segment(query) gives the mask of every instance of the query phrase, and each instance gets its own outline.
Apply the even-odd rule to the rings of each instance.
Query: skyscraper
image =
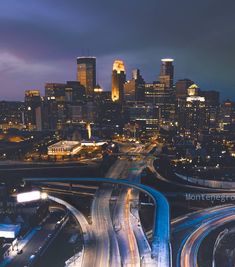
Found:
[[[159,79],[160,83],[164,84],[166,88],[172,88],[173,86],[174,70],[173,61],[175,60],[168,58],[166,58],[161,60],[161,66]]]
[[[24,121],[25,109],[24,104],[23,102],[13,101],[0,101],[0,129],[16,128],[21,129],[24,127]]]
[[[40,91],[38,90],[26,90],[25,93],[25,113],[24,115],[25,123],[29,130],[30,129],[34,129],[41,130],[41,102]]]
[[[163,123],[165,124],[169,122],[173,122],[174,121],[175,111],[175,106],[173,90],[170,89],[165,87],[165,84],[157,82],[158,83],[146,83],[145,86],[145,102],[147,106],[153,106],[156,111],[156,122]]]
[[[178,80],[175,84],[175,91],[177,100],[179,98],[183,98],[187,97],[188,93],[188,89],[190,86],[194,84],[194,82],[192,80],[188,79],[182,79]]]
[[[209,130],[214,129],[218,127],[219,119],[219,109],[220,95],[218,91],[201,91],[199,95],[205,97],[206,110],[206,114],[209,125]]]
[[[206,101],[205,97],[197,95],[189,95],[184,99],[180,99],[180,102],[178,102],[177,117],[177,121],[179,128],[178,128],[181,133],[189,137],[195,138],[197,139],[200,135],[203,132],[208,131],[210,126],[209,119],[207,113],[207,108]]]
[[[128,81],[124,84],[124,93],[125,101],[144,101],[144,93],[145,91],[144,86],[145,82],[140,73],[139,69],[134,69],[132,72],[132,79]]]
[[[77,80],[85,87],[86,93],[89,96],[93,95],[93,91],[96,85],[96,58],[94,57],[78,57],[77,60]]]
[[[220,110],[220,122],[219,126],[221,131],[230,131],[234,130],[235,126],[235,103],[229,100],[225,100],[221,105]]]
[[[122,102],[124,99],[124,84],[126,81],[126,76],[124,62],[120,60],[115,60],[113,64],[112,79],[112,101],[114,102],[118,101]]]
[[[44,117],[43,120],[44,124],[43,127],[50,130],[61,129],[69,122],[73,122],[73,116],[74,110],[80,110],[79,106],[85,104],[85,88],[77,81],[68,81],[65,83],[46,83],[45,86]]]

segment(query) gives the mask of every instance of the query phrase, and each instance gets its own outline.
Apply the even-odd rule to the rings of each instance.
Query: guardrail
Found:
[[[235,182],[221,181],[214,180],[202,179],[194,177],[187,176],[177,173],[174,174],[179,178],[194,184],[206,187],[218,189],[235,189]]]

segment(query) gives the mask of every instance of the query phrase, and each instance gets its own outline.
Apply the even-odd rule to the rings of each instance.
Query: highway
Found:
[[[92,244],[94,241],[94,235],[91,227],[83,214],[73,206],[71,205],[67,202],[59,198],[50,195],[47,197],[51,200],[64,206],[71,212],[79,224],[82,230],[84,245],[82,257],[82,261],[76,257],[79,255],[75,255],[75,256],[72,260],[70,265],[68,266],[74,266],[74,259],[78,260],[81,264],[81,266],[95,266],[95,259],[93,256],[93,249],[94,249]],[[75,262],[76,266],[77,266],[76,260]]]
[[[224,205],[191,213],[176,219],[172,221],[171,225],[172,227],[173,253],[172,251],[173,261],[173,266],[181,267],[184,266],[192,267],[197,266],[197,250],[205,236],[207,235],[214,229],[220,225],[234,219],[232,215],[234,208],[230,205]],[[169,180],[161,175],[157,172],[154,166],[154,158],[148,158],[147,164],[151,172],[155,173],[157,179],[177,187],[182,188],[194,190],[198,190],[204,192],[212,192],[212,195],[218,195],[226,197],[235,195],[232,193],[226,193],[227,190],[206,188],[205,187],[187,184],[181,184],[180,182]],[[178,194],[185,195],[185,193],[176,193]],[[193,231],[194,235],[190,238]],[[200,225],[203,224],[203,227]]]
[[[225,189],[221,188],[215,188],[197,185],[198,184],[193,184],[182,179],[180,180],[182,181],[177,180],[173,180],[163,176],[158,172],[154,166],[155,157],[149,157],[148,160],[147,165],[151,171],[151,172],[155,174],[157,180],[158,180],[164,183],[172,186],[172,188],[179,188],[184,191],[185,189],[189,189],[193,191],[198,190],[196,191],[203,192],[212,192],[212,193],[216,192],[225,193],[229,191],[230,192],[234,192],[234,188]]]
[[[139,255],[141,260],[140,262],[141,266],[155,266],[156,262],[152,259],[151,254],[151,247],[149,243],[145,233],[141,225],[141,220],[140,220],[138,207],[139,201],[139,190],[134,190],[133,188],[130,192],[131,208],[130,219],[133,230],[139,250]],[[139,157],[141,158],[137,160],[132,162],[130,170],[128,176],[128,180],[133,182],[140,183],[141,181],[141,174],[144,168],[145,168],[149,158],[152,158],[152,155],[148,155],[148,153],[154,148],[150,144],[147,148],[136,151],[137,152],[143,152],[145,153]]]
[[[124,239],[124,243],[120,243],[120,234],[117,234],[115,230],[115,225],[112,220],[111,216],[110,207],[110,201],[113,189],[113,185],[103,185],[97,190],[92,206],[92,225],[94,233],[96,237],[96,266],[104,267],[115,266],[136,266],[136,259],[139,259],[138,255],[136,255],[135,262],[133,261],[132,248],[129,250],[130,245],[129,241],[134,239],[133,233],[130,229],[130,227],[127,229],[123,227],[122,231]],[[120,158],[110,169],[106,175],[106,177],[112,177],[115,179],[123,179],[127,175],[127,171],[129,167],[129,162]],[[124,202],[121,197],[121,202],[117,204],[120,208],[121,211],[118,215],[119,221],[123,221],[124,217],[129,227],[129,209],[122,209]],[[124,251],[128,251],[132,252],[130,254],[126,253],[124,258],[123,247],[125,247]],[[134,263],[135,264],[127,265],[128,262]],[[122,195],[126,200],[126,194]],[[135,252],[139,250],[135,247]]]
[[[169,207],[165,198],[157,191],[139,184],[141,171],[147,165],[151,171],[156,173],[157,177],[164,181],[169,181],[158,174],[155,169],[153,164],[154,158],[150,155],[140,146],[131,149],[131,153],[135,153],[140,155],[129,158],[123,154],[110,169],[105,178],[76,178],[60,179],[61,182],[86,181],[99,181],[103,183],[96,192],[92,206],[91,216],[92,218],[92,231],[95,244],[91,249],[94,260],[93,264],[88,257],[84,260],[82,266],[117,267],[123,266],[142,267],[154,266],[165,267],[171,266],[171,258],[169,216]],[[173,257],[173,266],[182,267],[197,267],[197,255],[198,249],[203,239],[215,228],[227,222],[235,219],[234,214],[235,208],[231,205],[225,205],[188,214],[172,221],[173,238],[174,242]],[[153,241],[151,247],[141,226],[137,204],[139,201],[139,189],[154,197],[155,207],[155,217],[153,233]],[[119,193],[115,196],[116,202],[113,210],[110,210],[110,202],[114,188],[111,184],[127,185],[128,187],[119,187]],[[187,185],[186,187],[200,190],[203,188]],[[56,179],[50,179],[52,187]],[[151,151],[151,146],[147,149]],[[175,184],[180,185],[176,182],[172,182]],[[75,186],[79,189],[79,185]],[[129,151],[126,147],[126,152]]]
[[[96,257],[96,266],[105,267],[115,267],[121,266],[122,262],[118,240],[114,229],[110,211],[110,200],[112,195],[113,187],[112,185],[103,184],[96,192],[92,205],[91,218],[92,216],[92,226],[96,241],[95,253]],[[124,160],[117,160],[116,162],[110,169],[106,175],[106,177],[112,177],[115,179],[125,177],[128,166],[128,162]]]
[[[81,181],[92,182],[98,182],[123,185],[137,189],[142,191],[152,197],[155,205],[154,225],[153,230],[153,241],[151,247],[151,257],[155,260],[156,264],[155,266],[162,267],[166,267],[170,266],[171,259],[170,240],[169,210],[169,205],[167,201],[163,195],[159,192],[149,187],[144,185],[131,182],[127,180],[118,180],[106,178],[32,178],[28,179],[24,179],[27,181],[36,182],[37,184],[48,181],[53,182],[77,182]]]
[[[146,234],[143,229],[141,225],[141,221],[140,220],[138,207],[139,201],[139,191],[137,190],[131,190],[131,197],[130,195],[131,203],[131,209],[130,218],[134,233],[136,240],[138,245],[141,262],[141,266],[147,266],[145,267],[151,266],[155,266],[155,263],[151,256],[151,247],[148,241]]]
[[[198,229],[193,232],[187,240],[182,250],[181,255],[181,267],[196,267],[198,266],[197,259],[198,250],[201,243],[206,236],[213,230],[224,224],[228,223],[235,220],[235,218],[234,209],[232,212],[228,212],[228,214],[222,214],[221,216],[217,216],[217,217],[210,220],[206,223],[202,224]]]
[[[142,227],[139,216],[138,208],[133,209],[133,215],[130,211],[130,207],[132,203],[139,203],[139,195],[138,190],[134,190],[125,188],[121,188],[118,196],[113,214],[113,226],[107,228],[112,235],[112,239],[108,238],[114,241],[116,250],[115,253],[121,257],[121,262],[123,266],[156,266],[156,261],[152,257],[152,251]],[[140,159],[136,160],[133,156],[133,160],[127,159],[124,154],[110,169],[106,176],[107,178],[120,179],[125,179],[139,183],[140,181],[140,176],[142,171],[145,166],[146,154],[150,152],[153,147],[149,146],[145,151],[141,144],[136,146],[132,146],[130,149],[125,146],[121,148],[127,153],[136,153]],[[107,210],[107,214],[103,213],[103,218],[106,218],[106,222],[110,219],[109,210]],[[111,192],[106,188],[107,199],[111,197]],[[118,256],[113,262],[116,264],[120,262]],[[116,244],[117,246],[116,240],[118,241],[119,251],[120,254],[118,254]],[[116,237],[113,237],[113,227],[116,233]],[[102,196],[106,196],[104,191]],[[100,210],[102,211],[102,206]]]
[[[131,189],[124,188],[119,191],[121,191],[118,197],[113,214],[113,222],[117,237],[119,245],[122,262],[123,266],[136,266],[136,267],[140,266],[140,260],[137,243],[135,237],[130,219],[130,193]]]
[[[140,261],[137,244],[130,220],[130,210],[129,193],[128,189],[122,189],[119,196],[118,195],[113,215],[113,220],[112,222],[109,203],[114,188],[110,185],[102,185],[97,192],[92,205],[92,218],[95,235],[98,241],[96,247],[98,251],[96,251],[97,258],[96,262],[97,266],[140,266]],[[106,175],[106,177],[116,179],[123,179],[128,176],[129,170],[131,166],[130,161],[123,159],[118,159],[114,165],[110,169]]]
[[[99,190],[98,188],[96,195],[92,204],[92,227],[95,238],[96,245],[93,251],[95,260],[95,265],[83,265],[86,266],[109,267],[121,266],[121,261],[120,257],[118,244],[115,233],[114,231],[110,214],[109,203],[112,191],[109,184],[108,186],[103,185]]]
[[[61,212],[52,212],[49,217],[45,223],[42,227],[42,229],[37,231],[29,241],[22,249],[23,253],[15,256],[6,266],[13,267],[26,266],[28,265],[30,256],[36,254],[39,250],[41,248],[44,246],[49,234],[52,234],[55,230],[55,225],[57,221],[61,218]]]
[[[224,223],[229,222],[229,220],[234,220],[234,218],[230,216],[233,215],[235,211],[235,205],[224,205],[222,206],[218,206],[211,208],[202,210],[185,215],[180,217],[173,220],[171,224],[172,231],[173,249],[173,266],[181,267],[184,266],[193,267],[198,265],[190,265],[196,262],[196,258],[198,249],[203,239],[213,230]]]
[[[45,178],[25,179],[26,181],[58,183],[77,183],[82,181],[91,182],[99,182],[104,183],[96,192],[92,206],[91,216],[92,220],[92,231],[94,235],[95,245],[93,248],[93,256],[96,265],[83,261],[83,266],[87,267],[96,266],[104,267],[133,266],[146,266],[169,267],[171,263],[170,238],[169,215],[169,206],[167,201],[161,193],[149,187],[139,183],[141,171],[145,165],[146,153],[152,149],[150,145],[141,157],[142,146],[131,148],[132,151],[137,153],[141,156],[139,160],[134,159],[129,160],[124,156],[117,160],[115,164],[110,169],[105,178]],[[153,241],[150,247],[140,223],[138,209],[131,213],[131,206],[138,201],[138,189],[151,196],[155,205],[155,211],[153,233]],[[117,199],[112,218],[110,211],[110,201],[113,189],[113,185],[118,185],[121,189]]]

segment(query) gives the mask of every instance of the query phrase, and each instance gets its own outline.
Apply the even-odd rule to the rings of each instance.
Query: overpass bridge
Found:
[[[151,247],[151,253],[152,257],[155,261],[157,267],[171,267],[171,255],[170,232],[170,216],[169,205],[167,199],[158,191],[152,188],[142,184],[129,181],[130,180],[117,180],[110,178],[26,178],[25,181],[34,183],[57,182],[67,182],[71,183],[86,182],[97,182],[115,184],[121,185],[133,188],[141,191],[145,193],[151,197],[155,205],[155,209],[153,229],[153,235]]]

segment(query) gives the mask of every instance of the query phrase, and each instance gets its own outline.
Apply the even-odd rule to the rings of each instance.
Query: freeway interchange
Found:
[[[234,212],[235,208],[233,205],[225,205],[208,209],[202,209],[174,219],[170,221],[170,210],[168,201],[159,191],[145,185],[141,184],[141,173],[145,167],[149,167],[152,172],[156,174],[156,179],[162,181],[167,179],[160,176],[155,170],[153,164],[153,158],[151,152],[153,146],[145,147],[141,145],[137,145],[130,151],[128,148],[123,154],[111,167],[104,178],[44,178],[26,179],[27,182],[31,182],[45,190],[51,185],[55,190],[50,197],[51,200],[63,204],[76,218],[82,229],[84,246],[83,244],[83,252],[67,262],[66,266],[101,267],[120,267],[124,266],[131,267],[149,267],[153,266],[162,267],[180,266],[185,267],[198,267],[198,251],[201,244],[205,238],[215,229],[235,220]],[[84,185],[84,181],[87,186],[95,188],[91,209],[91,219],[90,221],[75,207],[60,198],[54,196],[57,189],[64,192],[80,190]],[[140,191],[150,196],[154,205],[154,219],[151,239],[148,238],[145,230],[142,225],[138,209],[139,197]],[[100,184],[99,186],[91,184],[95,182]],[[186,185],[186,188],[191,188],[191,185]],[[171,181],[163,181],[167,183],[171,183]]]

